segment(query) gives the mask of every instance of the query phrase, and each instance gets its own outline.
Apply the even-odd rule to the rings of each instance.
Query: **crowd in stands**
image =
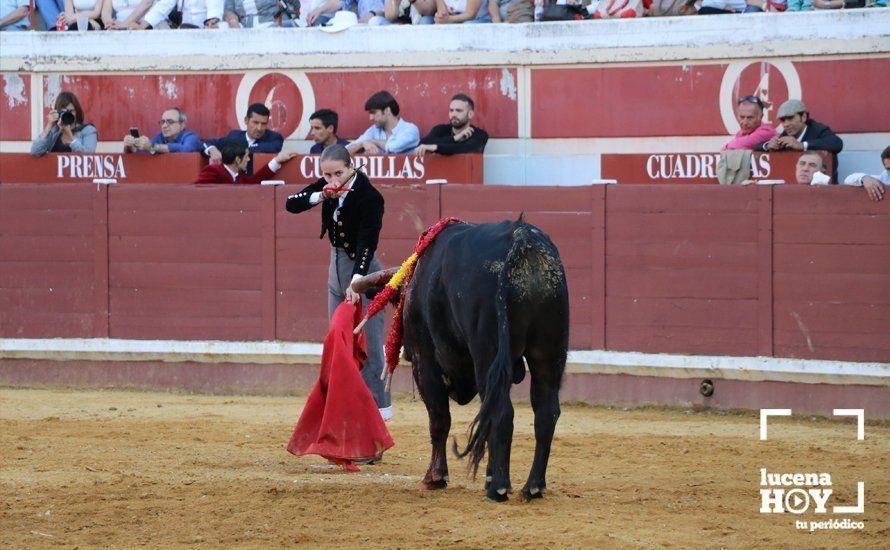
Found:
[[[495,22],[523,23],[538,20],[602,19],[650,16],[672,16],[846,9],[870,7],[886,7],[888,0],[591,0],[405,0],[260,0],[0,0],[0,31],[25,30],[94,30],[199,29],[325,26],[325,30],[340,31],[355,25],[488,23]]]
[[[314,143],[309,154],[320,154],[324,148],[337,144],[346,146],[351,153],[382,154],[435,153],[445,155],[483,152],[488,140],[488,133],[470,123],[475,115],[475,104],[469,96],[459,93],[451,99],[448,110],[448,123],[435,126],[426,137],[421,138],[418,127],[402,118],[399,103],[388,91],[380,91],[369,97],[364,106],[371,124],[363,134],[351,142],[338,135],[339,114],[331,109],[320,109],[309,116],[310,136]],[[141,135],[140,128],[132,127],[122,139],[123,151],[127,153],[157,154],[172,153],[203,153],[214,164],[225,163],[224,145],[235,143],[233,151],[239,153],[247,152],[246,158],[239,158],[238,165],[243,162],[242,173],[253,174],[252,153],[280,153],[284,145],[284,136],[268,128],[272,114],[264,104],[256,103],[249,106],[244,121],[245,130],[232,130],[226,136],[201,140],[197,133],[187,129],[187,116],[183,109],[175,106],[164,110],[158,123],[161,130],[151,137]],[[32,144],[31,155],[38,156],[51,152],[95,152],[99,133],[93,124],[85,122],[83,107],[72,92],[61,92],[46,118],[46,126]]]

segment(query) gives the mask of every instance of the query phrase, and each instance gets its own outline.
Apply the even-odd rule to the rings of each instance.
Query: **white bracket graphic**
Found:
[[[857,482],[857,506],[833,506],[833,513],[838,514],[860,514],[864,513],[864,482]]]
[[[857,440],[864,440],[864,409],[833,409],[833,416],[857,416]]]
[[[792,412],[792,409],[760,409],[760,440],[763,441],[767,440],[767,427],[768,417],[773,416],[791,416]]]

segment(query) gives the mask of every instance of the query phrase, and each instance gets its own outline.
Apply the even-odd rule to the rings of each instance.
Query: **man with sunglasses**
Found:
[[[760,98],[753,96],[746,96],[738,99],[737,118],[740,129],[730,141],[723,146],[722,150],[754,150],[759,143],[772,139],[776,136],[776,130],[771,126],[763,122],[764,105]]]
[[[186,153],[199,152],[203,149],[200,139],[194,132],[186,130],[187,117],[180,108],[174,107],[164,111],[159,122],[160,132],[150,139],[146,136],[134,136],[135,131],[124,138],[123,142],[125,152],[131,152],[155,154],[164,153]]]
[[[755,150],[762,151],[808,151],[813,150],[830,152],[832,159],[832,181],[837,182],[838,153],[843,150],[843,141],[827,125],[819,123],[811,118],[803,102],[797,99],[789,99],[780,106],[777,115],[783,126],[783,132],[777,136],[758,144]]]

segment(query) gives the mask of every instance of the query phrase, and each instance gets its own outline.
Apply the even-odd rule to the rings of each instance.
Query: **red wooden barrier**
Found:
[[[870,203],[861,189],[842,187],[726,187],[626,185],[577,188],[526,188],[487,186],[380,185],[387,204],[379,255],[384,266],[395,266],[409,254],[420,231],[442,215],[454,215],[475,222],[517,218],[520,213],[552,236],[566,265],[570,293],[573,348],[695,354],[762,355],[868,361],[890,361],[890,341],[886,337],[890,314],[890,215],[887,202]],[[319,240],[319,211],[295,215],[283,211],[287,195],[299,187],[130,185],[111,188],[65,184],[0,186],[0,337],[93,337],[319,341],[326,330],[326,284],[329,244]]]
[[[647,183],[670,184],[717,184],[717,165],[720,153],[659,153],[655,154],[602,154],[601,159],[601,178],[617,180],[619,184],[636,184]],[[771,153],[755,153],[752,160],[751,177],[755,180],[781,180],[788,184],[796,184],[796,164],[801,152],[775,152]],[[819,152],[826,164],[826,173],[830,175],[833,160],[826,152]]]

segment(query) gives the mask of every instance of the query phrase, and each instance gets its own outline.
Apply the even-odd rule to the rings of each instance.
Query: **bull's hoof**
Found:
[[[497,503],[502,503],[508,500],[508,488],[503,488],[496,490],[489,488],[486,492],[486,500],[490,502]]]
[[[424,479],[422,482],[423,487],[428,490],[434,490],[445,489],[447,486],[447,479],[440,479],[436,480],[430,479]]]
[[[542,498],[546,492],[546,486],[542,487],[534,487],[524,486],[521,492],[521,497],[523,501],[527,502],[533,499],[538,499]]]

